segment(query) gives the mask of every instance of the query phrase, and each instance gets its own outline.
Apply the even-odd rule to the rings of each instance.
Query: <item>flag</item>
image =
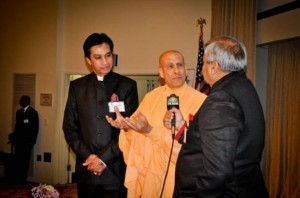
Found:
[[[197,89],[200,84],[200,87],[203,80],[202,69],[203,63],[203,59],[204,51],[202,35],[200,35],[199,42],[198,57],[196,71],[195,89]]]

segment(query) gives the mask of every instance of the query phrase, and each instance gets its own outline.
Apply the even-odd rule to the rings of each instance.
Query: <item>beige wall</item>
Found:
[[[300,36],[300,27],[299,23],[300,13],[300,8],[289,11],[274,16],[259,20],[257,24],[257,44],[265,44],[286,39],[298,37]]]
[[[115,44],[115,51],[119,56],[119,65],[115,68],[117,73],[126,74],[152,74],[157,73],[157,64],[159,54],[168,49],[178,49],[185,55],[188,69],[196,66],[199,28],[195,26],[197,18],[201,17],[206,19],[207,24],[204,28],[204,41],[210,38],[211,0],[163,0],[150,0],[146,1],[130,0],[125,1],[113,0],[108,1],[94,0],[45,0],[41,1],[33,0],[0,1],[0,78],[2,93],[0,100],[0,151],[10,152],[10,147],[6,144],[7,136],[12,130],[13,119],[12,104],[13,86],[12,78],[14,73],[36,73],[37,78],[36,97],[38,102],[40,93],[53,93],[53,105],[49,107],[35,105],[40,115],[40,131],[35,149],[35,156],[47,152],[52,152],[52,163],[34,162],[34,175],[30,180],[49,183],[67,183],[66,167],[67,163],[67,149],[61,128],[66,95],[65,91],[67,86],[65,79],[66,74],[75,73],[83,74],[88,73],[83,57],[82,44],[86,37],[92,32],[105,32],[110,35]]]
[[[35,73],[37,81],[36,86],[36,101],[39,102],[39,93],[56,93],[55,75],[56,69],[56,49],[57,5],[56,1],[32,1],[1,1],[0,11],[1,15],[0,20],[0,36],[1,40],[0,49],[0,75],[2,96],[0,100],[1,107],[0,114],[0,150],[7,152],[11,150],[7,143],[7,134],[12,131],[12,126],[14,122],[14,118],[15,112],[12,112],[13,82],[13,74],[18,73]],[[35,149],[37,155],[45,152],[53,152],[53,147],[55,128],[54,118],[55,112],[53,107],[42,107],[36,103],[36,109],[38,110],[41,123],[40,127],[40,131]],[[35,168],[39,168],[39,166],[49,165],[45,163],[35,163]],[[47,118],[50,125],[43,125],[43,120]]]
[[[121,73],[157,73],[157,67],[158,57],[163,50],[172,49],[178,49],[185,55],[187,63],[190,67],[194,67],[197,57],[197,45],[199,29],[195,26],[197,18],[204,17],[208,21],[208,25],[204,27],[206,40],[210,35],[210,0],[190,0],[186,1],[178,0],[151,0],[146,1],[128,0],[125,2],[121,1],[77,0],[75,4],[72,0],[65,0],[64,31],[64,54],[63,59],[66,72],[72,71],[85,72],[83,65],[82,43],[90,33],[97,32],[105,32],[110,35],[115,44],[115,51],[119,56],[119,65],[115,70]]]

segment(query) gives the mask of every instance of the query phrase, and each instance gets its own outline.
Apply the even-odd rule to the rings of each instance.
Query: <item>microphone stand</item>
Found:
[[[160,198],[162,198],[163,193],[165,185],[166,180],[168,173],[170,165],[170,163],[172,155],[174,143],[175,135],[175,131],[176,129],[175,124],[176,120],[175,118],[175,114],[173,111],[173,117],[171,121],[171,125],[172,139],[172,143],[171,147],[170,154],[167,167],[166,173],[164,179],[162,188],[160,196]]]

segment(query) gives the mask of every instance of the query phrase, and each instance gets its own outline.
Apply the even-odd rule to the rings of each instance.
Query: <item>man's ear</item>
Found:
[[[211,75],[215,75],[218,71],[220,69],[219,66],[218,62],[214,61],[210,63],[209,66],[209,71]]]
[[[87,57],[85,57],[86,60],[89,65],[91,65],[91,62],[89,58]]]
[[[159,67],[159,73],[160,77],[164,79],[164,75],[161,67]]]

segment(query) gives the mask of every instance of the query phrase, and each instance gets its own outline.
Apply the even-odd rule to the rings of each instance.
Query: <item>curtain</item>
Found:
[[[300,197],[300,169],[299,165],[300,159],[300,114],[300,39],[297,39],[273,44],[269,45],[268,56],[268,72],[267,95],[266,131],[266,138],[264,164],[264,170],[265,178],[269,193],[271,198],[293,198]]]
[[[232,36],[243,42],[247,50],[248,57],[247,62],[247,75],[250,80],[255,84],[256,78],[255,71],[256,65],[256,17],[256,0],[212,0],[212,11],[211,34],[212,38],[216,36],[223,35],[227,35]]]

